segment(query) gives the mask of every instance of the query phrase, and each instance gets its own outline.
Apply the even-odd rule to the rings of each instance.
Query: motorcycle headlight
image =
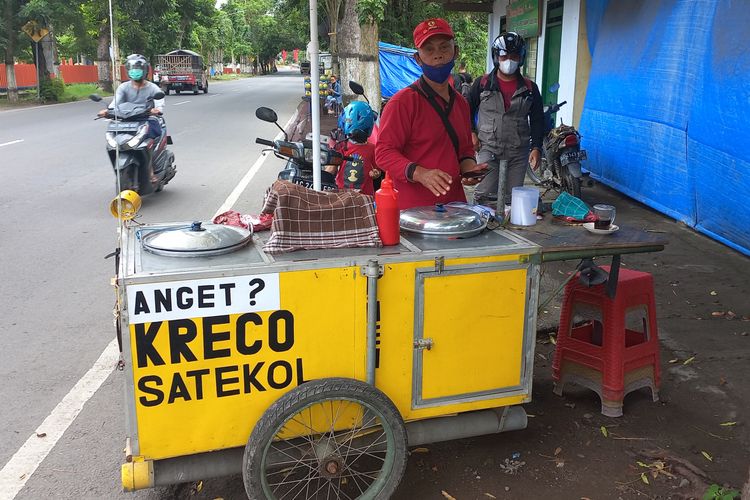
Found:
[[[128,141],[127,144],[130,148],[135,148],[142,140],[145,136],[148,130],[148,124],[142,124],[139,128],[135,136]]]
[[[106,140],[108,145],[113,148],[117,148],[117,142],[115,138],[115,134],[111,132],[107,132],[106,135]]]

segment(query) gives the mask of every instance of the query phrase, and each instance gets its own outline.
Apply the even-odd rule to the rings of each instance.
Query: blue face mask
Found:
[[[138,81],[142,79],[144,75],[144,70],[142,69],[133,68],[128,70],[128,76],[130,79]]]
[[[424,76],[428,78],[428,79],[437,83],[441,83],[445,82],[452,72],[454,65],[454,60],[452,60],[445,64],[438,66],[432,66],[422,63],[421,67],[423,71]]]

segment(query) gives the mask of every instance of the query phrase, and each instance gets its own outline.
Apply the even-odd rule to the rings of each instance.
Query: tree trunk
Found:
[[[328,12],[330,35],[330,50],[332,58],[332,74],[339,75],[340,68],[338,58],[338,45],[337,41],[338,37],[339,20],[340,10],[343,0],[326,0],[326,9]]]
[[[122,61],[120,60],[119,43],[118,36],[116,31],[114,31],[114,38],[112,41],[112,51],[114,55],[115,60],[117,63],[113,76],[113,84],[115,89],[119,86],[122,80],[121,73],[121,67]]]
[[[98,82],[98,86],[106,92],[113,92],[112,70],[109,52],[110,38],[110,31],[107,23],[101,23],[99,28],[97,48],[97,60]]]
[[[39,46],[44,57],[40,57],[40,64],[43,58],[45,64],[42,66],[47,77],[60,77],[58,55],[56,45],[56,41],[52,25],[48,25],[49,33],[39,42]]]
[[[4,61],[6,65],[7,93],[9,102],[17,102],[19,98],[14,66],[15,62],[14,57],[17,40],[17,29],[15,29],[15,21],[16,15],[14,7],[16,2],[6,0],[3,12],[3,22],[6,28],[7,39],[4,56]]]
[[[361,33],[356,8],[357,4],[357,0],[344,0],[344,13],[341,21],[338,25],[338,54],[340,70],[340,79],[343,104],[346,105],[356,97],[351,91],[348,84],[350,80],[360,83],[360,67],[359,60]]]
[[[378,113],[380,110],[380,101],[381,103],[378,46],[379,30],[377,24],[368,22],[361,25],[360,60],[360,74],[362,79],[361,83],[370,102],[370,107]]]

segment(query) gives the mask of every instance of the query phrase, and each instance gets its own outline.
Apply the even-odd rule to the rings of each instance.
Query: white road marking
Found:
[[[257,173],[270,153],[266,152],[259,157],[240,181],[224,202],[215,213],[212,219],[218,215],[230,209],[244,191],[252,179]],[[289,120],[284,128],[286,130],[290,125],[296,119],[298,112],[296,111]],[[283,135],[280,131],[276,136],[274,140],[281,138]]]
[[[0,500],[11,500],[15,497],[81,411],[84,405],[93,395],[114,369],[119,357],[118,341],[114,338],[105,349],[89,371],[83,376],[30,437],[25,442],[0,471]]]
[[[15,140],[8,142],[0,144],[0,147],[7,146],[19,143],[24,142],[24,139],[17,139],[19,140]]]
[[[221,94],[212,93],[208,95],[209,98],[214,97],[221,95]]]
[[[173,106],[177,106],[183,104],[191,102],[190,100],[185,100],[187,101],[182,101],[178,103],[173,104]]]
[[[119,358],[119,351],[116,339],[113,339],[105,349],[89,371],[83,376],[21,447],[11,458],[0,471],[0,500],[13,500],[78,415],[85,404],[96,392],[113,370]],[[263,153],[244,176],[217,211],[214,217],[232,207],[262,165],[270,153]],[[296,118],[296,110],[284,128],[288,128]],[[280,132],[275,139],[282,137]],[[45,437],[39,437],[43,432]]]

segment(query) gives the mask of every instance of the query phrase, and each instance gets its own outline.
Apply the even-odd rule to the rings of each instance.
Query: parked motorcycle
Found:
[[[117,103],[116,108],[110,109],[104,117],[110,119],[106,133],[107,150],[115,175],[119,177],[119,190],[135,190],[139,195],[143,195],[161,191],[164,187],[176,174],[174,154],[166,147],[173,143],[167,132],[165,120],[161,116],[157,117],[161,122],[161,135],[157,138],[147,137],[149,127],[148,122],[154,99],[164,99],[164,94],[158,91],[153,99],[149,99],[146,104],[136,104],[129,102]],[[90,99],[97,102],[103,100],[98,95],[91,95]],[[150,177],[149,171],[153,171],[154,179]]]
[[[279,126],[276,111],[266,107],[259,107],[256,111],[256,117],[266,122],[273,123],[283,132],[285,139],[272,141],[256,137],[256,143],[270,147],[278,158],[286,160],[285,168],[278,174],[278,180],[284,180],[313,189],[313,145],[311,140],[296,142],[289,141],[286,132]],[[321,165],[331,165],[340,166],[344,161],[354,162],[361,161],[355,158],[343,155],[324,144],[320,144]],[[338,191],[334,175],[321,169],[321,191]]]
[[[542,160],[536,172],[529,164],[527,171],[529,178],[536,184],[546,188],[558,191],[565,191],[580,198],[582,181],[589,182],[587,176],[582,173],[580,162],[587,159],[587,152],[579,147],[581,137],[575,127],[561,123],[555,128],[553,115],[568,101],[564,101],[558,104],[544,107],[545,136],[543,142]],[[553,92],[558,89],[553,86],[549,91]]]

